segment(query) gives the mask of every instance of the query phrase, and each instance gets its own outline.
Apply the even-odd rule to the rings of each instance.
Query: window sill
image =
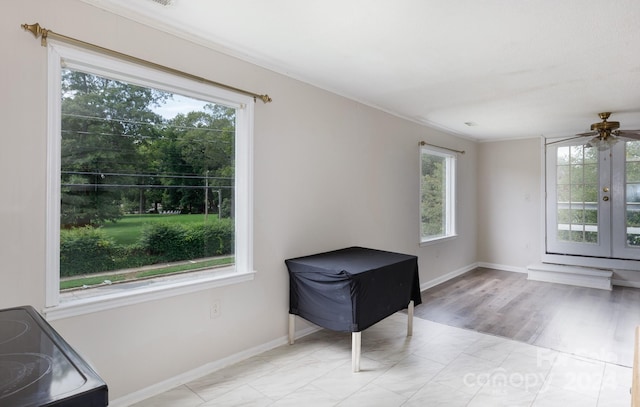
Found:
[[[197,276],[192,273],[174,276],[169,278],[156,278],[93,288],[85,290],[60,294],[60,302],[57,306],[45,308],[43,313],[47,320],[50,321],[92,313],[159,299],[207,290],[213,288],[254,280],[255,271],[239,272],[235,271],[235,267],[227,267],[222,269],[202,271]]]
[[[444,242],[456,239],[458,235],[457,234],[453,234],[453,235],[444,236],[430,239],[428,240],[421,241],[419,245],[421,247],[429,246],[435,244]]]

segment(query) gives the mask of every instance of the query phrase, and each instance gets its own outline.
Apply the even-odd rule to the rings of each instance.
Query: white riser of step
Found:
[[[544,263],[527,266],[528,274],[528,280],[548,282],[608,290],[612,289],[611,279],[613,274],[612,270],[607,270],[584,267],[568,266]]]

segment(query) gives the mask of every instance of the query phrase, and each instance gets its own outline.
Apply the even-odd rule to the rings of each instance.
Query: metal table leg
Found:
[[[360,371],[360,365],[361,343],[361,332],[352,332],[352,368],[354,373]]]

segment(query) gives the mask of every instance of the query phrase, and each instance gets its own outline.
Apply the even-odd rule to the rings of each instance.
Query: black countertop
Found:
[[[30,306],[25,306],[0,310],[0,407],[48,406],[83,407],[108,406],[108,392],[107,385],[98,375],[58,333]]]

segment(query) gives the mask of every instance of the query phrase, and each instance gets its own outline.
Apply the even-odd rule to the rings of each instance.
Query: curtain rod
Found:
[[[465,151],[463,150],[457,150],[449,148],[436,145],[424,142],[425,141],[420,141],[420,146],[426,146],[424,145],[435,147],[446,150],[454,152],[461,154],[465,154]]]
[[[185,77],[189,79],[223,88],[235,92],[253,97],[255,102],[257,98],[268,104],[272,99],[266,94],[258,94],[213,81],[172,68],[141,59],[133,56],[122,53],[80,40],[60,34],[44,28],[39,25],[39,23],[33,24],[22,24],[21,26],[24,30],[32,33],[36,39],[41,36],[41,46],[47,46],[47,38],[53,38],[94,50],[132,62],[143,65],[168,73]]]

